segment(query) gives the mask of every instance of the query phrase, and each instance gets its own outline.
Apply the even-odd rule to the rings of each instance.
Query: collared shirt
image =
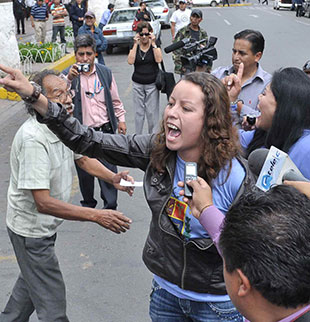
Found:
[[[81,94],[82,110],[83,124],[92,127],[99,127],[108,122],[109,120],[105,103],[104,90],[102,85],[96,72],[96,68],[94,64],[94,68],[91,74],[87,76],[81,72],[80,78],[81,84]],[[115,115],[119,122],[125,122],[125,110],[123,104],[120,99],[116,83],[114,77],[112,76],[111,88],[110,89]],[[91,98],[84,92],[96,93]]]
[[[107,23],[111,14],[111,13],[110,9],[106,9],[108,10],[105,10],[101,18],[100,23],[103,24],[104,27]]]
[[[45,189],[49,190],[51,197],[67,202],[69,202],[72,185],[74,158],[78,159],[82,157],[81,155],[76,155],[59,140],[58,137],[49,130],[46,125],[38,123],[35,117],[30,117],[20,128],[16,134],[12,144],[10,160],[11,170],[10,182],[8,190],[8,199],[6,223],[9,228],[15,233],[22,236],[36,238],[49,237],[55,234],[57,228],[64,220],[50,215],[40,213],[39,214],[31,190]]]
[[[247,114],[258,115],[260,114],[257,107],[258,103],[258,96],[263,92],[266,87],[270,82],[272,77],[269,73],[263,70],[259,63],[257,69],[257,70],[254,76],[246,81],[242,86],[241,92],[238,97],[240,99],[244,102],[240,115],[242,117]],[[215,76],[220,79],[222,79],[235,71],[232,65],[231,66],[221,67],[216,68],[212,73]]]
[[[42,6],[40,6],[36,3],[31,9],[31,17],[32,15],[35,20],[46,20],[47,16],[47,7],[44,3]]]

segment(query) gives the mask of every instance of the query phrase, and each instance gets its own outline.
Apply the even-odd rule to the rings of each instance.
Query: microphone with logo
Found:
[[[256,185],[260,190],[266,191],[270,189],[270,187],[276,184],[282,184],[284,180],[293,181],[302,181],[309,182],[301,173],[297,167],[285,152],[282,151],[273,146],[271,146],[270,150],[265,148],[258,149],[254,151],[249,155],[248,162],[250,170],[258,177]]]

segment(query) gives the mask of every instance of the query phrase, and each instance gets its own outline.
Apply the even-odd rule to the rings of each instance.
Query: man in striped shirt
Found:
[[[64,17],[68,15],[68,13],[64,5],[60,3],[60,0],[54,0],[54,2],[52,6],[51,7],[51,13],[53,17],[53,27],[52,42],[56,42],[56,38],[59,31],[61,42],[62,43],[66,43],[65,36],[65,22]]]
[[[35,30],[35,34],[36,42],[39,43],[43,43],[45,42],[46,32],[46,22],[48,19],[48,14],[47,7],[43,2],[43,0],[37,0],[37,3],[32,7],[31,12],[30,19],[31,17],[31,24],[32,26]]]

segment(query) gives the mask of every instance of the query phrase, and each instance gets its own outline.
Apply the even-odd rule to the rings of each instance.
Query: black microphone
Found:
[[[248,158],[248,164],[251,171],[257,176],[259,176],[269,152],[269,149],[264,148],[260,148],[255,150],[251,152]],[[296,172],[294,168],[295,166],[296,170],[297,168],[293,163],[292,165],[293,167],[290,167],[286,169],[282,176],[281,181],[283,182],[284,180],[291,181],[298,181],[309,182],[309,180],[307,179],[302,175]]]
[[[265,148],[259,148],[261,149],[257,149],[251,152],[248,158],[248,164],[251,171],[258,177],[261,171],[266,158],[269,152],[269,149]]]
[[[185,45],[190,42],[190,38],[185,38],[181,40],[174,43],[170,45],[165,48],[164,49],[165,53],[169,53],[176,50],[181,48]]]

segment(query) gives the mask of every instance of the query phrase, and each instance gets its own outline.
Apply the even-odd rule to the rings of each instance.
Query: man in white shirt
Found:
[[[175,36],[180,29],[186,26],[190,23],[191,10],[187,9],[187,5],[185,1],[184,0],[180,0],[179,3],[179,9],[175,11],[172,15],[170,19],[171,27],[172,40],[174,40]]]
[[[27,322],[35,309],[39,321],[57,321],[67,322],[65,286],[55,251],[56,232],[59,225],[65,220],[87,221],[96,223],[105,228],[117,233],[125,232],[129,228],[131,220],[118,211],[107,209],[96,209],[81,207],[68,203],[72,186],[74,158],[83,169],[113,184],[117,184],[122,176],[126,180],[126,173],[116,174],[104,167],[98,160],[75,154],[60,141],[44,124],[40,124],[36,119],[32,105],[27,103],[26,107],[31,116],[16,133],[11,150],[11,174],[8,192],[8,202],[6,222],[9,234],[20,270],[20,274],[5,309],[0,315],[0,322]],[[36,75],[33,80],[42,87],[42,91],[51,101],[65,105],[68,112],[72,112],[72,90],[68,89],[66,80],[62,79],[49,70],[45,70]]]

